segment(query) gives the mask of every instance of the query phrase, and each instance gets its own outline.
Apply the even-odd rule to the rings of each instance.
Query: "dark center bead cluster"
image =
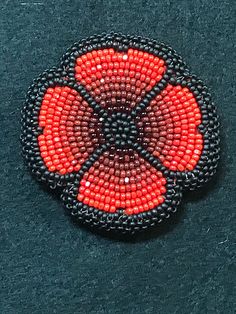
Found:
[[[102,120],[104,119],[104,125],[103,129],[105,137],[109,143],[110,143],[116,147],[119,148],[130,146],[131,146],[133,142],[137,139],[138,131],[136,126],[131,116],[124,113],[118,112],[114,113],[110,116],[107,118],[99,118]]]

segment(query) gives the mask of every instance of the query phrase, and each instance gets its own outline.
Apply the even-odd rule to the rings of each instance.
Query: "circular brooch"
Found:
[[[48,184],[50,188],[60,190],[64,204],[74,218],[81,223],[107,231],[116,231],[120,233],[133,233],[157,225],[176,211],[181,200],[183,191],[196,189],[206,183],[215,173],[219,157],[219,126],[217,114],[206,86],[201,81],[191,74],[179,55],[167,45],[145,38],[115,34],[109,34],[91,37],[74,44],[65,54],[57,67],[42,73],[29,89],[22,113],[22,136],[23,154],[32,172],[37,179]]]

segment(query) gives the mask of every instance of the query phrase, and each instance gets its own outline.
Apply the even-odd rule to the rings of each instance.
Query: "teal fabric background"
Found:
[[[57,0],[53,1],[33,0],[2,0],[0,4],[0,121],[1,125],[0,220],[0,314],[35,313],[136,313],[141,314],[172,313],[234,313],[235,244],[236,165],[235,149],[236,145],[235,62],[235,1],[201,0],[158,1],[136,0],[79,1]],[[209,86],[221,117],[222,157],[218,174],[210,184],[199,192],[186,195],[177,216],[156,232],[126,242],[97,235],[73,224],[65,213],[58,196],[48,191],[33,179],[24,164],[20,154],[20,113],[26,92],[33,79],[44,70],[55,65],[66,49],[76,41],[93,34],[111,30],[147,36],[168,43],[181,54],[194,73],[200,77]]]

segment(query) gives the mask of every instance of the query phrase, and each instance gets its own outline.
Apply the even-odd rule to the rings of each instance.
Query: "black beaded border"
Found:
[[[22,111],[22,131],[21,140],[23,148],[23,154],[33,174],[38,180],[46,183],[52,188],[63,187],[62,199],[66,207],[74,218],[80,222],[103,230],[124,233],[134,233],[154,225],[169,217],[171,213],[176,211],[182,197],[182,189],[194,190],[204,184],[215,174],[219,158],[219,123],[215,108],[207,88],[202,82],[194,76],[190,76],[189,71],[179,55],[171,48],[166,45],[146,38],[112,33],[93,36],[76,43],[66,52],[57,68],[46,71],[34,81],[28,92],[25,105]],[[49,172],[46,167],[40,154],[37,138],[44,131],[38,124],[38,118],[41,102],[48,87],[63,86],[68,86],[77,90],[93,109],[96,114],[103,115],[107,113],[100,107],[87,92],[85,88],[76,81],[74,75],[76,58],[90,51],[106,48],[113,48],[119,51],[125,51],[129,48],[141,50],[162,58],[166,62],[167,69],[161,81],[149,91],[135,109],[130,113],[134,116],[146,108],[154,97],[169,83],[188,87],[194,94],[202,114],[202,123],[197,127],[204,138],[204,148],[200,159],[194,171],[174,172],[166,168],[154,157],[137,144],[132,145],[134,149],[153,166],[162,171],[167,180],[167,190],[164,203],[149,211],[129,216],[124,214],[122,210],[115,213],[108,213],[91,207],[77,201],[78,186],[82,175],[107,148],[106,144],[101,145],[84,164],[79,172],[63,175]]]

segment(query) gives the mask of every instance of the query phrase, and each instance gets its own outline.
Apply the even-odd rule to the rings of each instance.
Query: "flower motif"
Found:
[[[219,140],[217,115],[206,87],[195,76],[191,76],[186,66],[174,50],[167,46],[148,39],[117,34],[90,37],[76,44],[64,55],[58,68],[45,72],[36,80],[29,90],[23,113],[22,143],[24,155],[32,171],[38,179],[48,184],[52,188],[63,188],[62,198],[66,206],[74,217],[81,222],[101,229],[132,233],[155,225],[175,212],[181,199],[183,190],[194,189],[203,185],[215,172],[219,156]]]

